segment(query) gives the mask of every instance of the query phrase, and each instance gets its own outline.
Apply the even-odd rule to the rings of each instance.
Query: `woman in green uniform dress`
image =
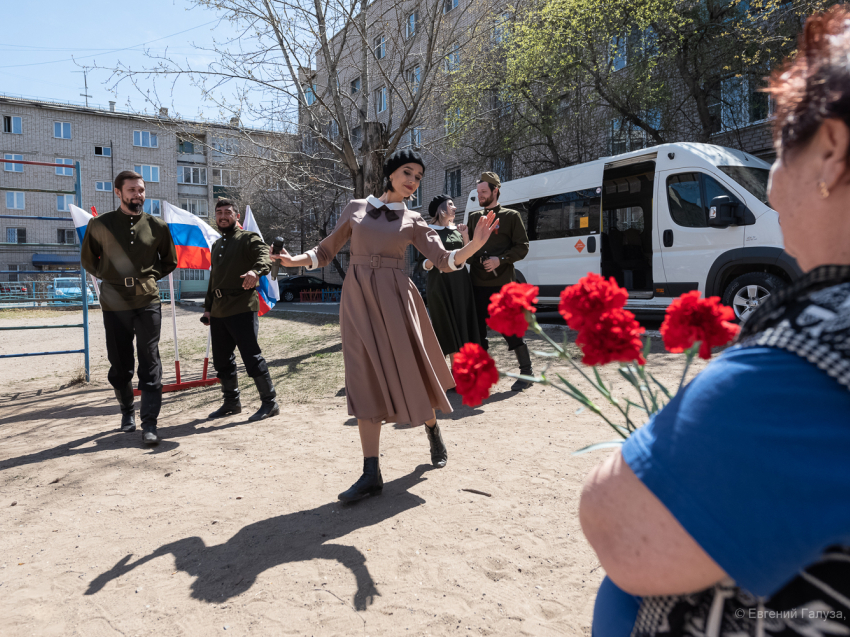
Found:
[[[437,337],[444,355],[454,355],[466,342],[481,344],[471,281],[468,270],[464,267],[452,272],[440,272],[427,258],[423,263],[423,268],[428,271],[426,287],[429,314]],[[446,250],[454,250],[464,247],[469,241],[468,229],[465,224],[454,225],[456,207],[447,195],[439,195],[432,200],[428,208],[433,220],[428,226],[436,231]]]

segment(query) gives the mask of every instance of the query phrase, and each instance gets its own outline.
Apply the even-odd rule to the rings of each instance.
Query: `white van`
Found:
[[[503,183],[499,204],[522,213],[530,241],[529,255],[516,265],[518,279],[540,287],[539,305],[557,305],[561,290],[591,272],[613,277],[629,291],[628,309],[638,312],[662,312],[676,296],[697,289],[705,296],[717,295],[743,319],[773,291],[802,274],[794,259],[784,252],[778,214],[768,206],[766,193],[770,164],[741,151],[705,144],[675,142]],[[472,212],[481,209],[473,190],[467,203],[464,222]]]

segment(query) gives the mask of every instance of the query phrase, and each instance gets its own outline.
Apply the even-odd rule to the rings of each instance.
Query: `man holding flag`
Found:
[[[212,340],[213,365],[221,382],[224,401],[221,407],[209,415],[210,419],[241,413],[241,406],[234,350],[238,348],[248,375],[253,378],[262,401],[260,408],[248,421],[255,421],[280,414],[276,393],[258,342],[258,313],[267,311],[274,302],[275,294],[270,297],[267,280],[264,287],[261,282],[270,271],[271,262],[268,248],[258,233],[238,227],[239,216],[230,200],[222,198],[217,201],[215,209],[216,224],[223,236],[213,244],[210,278],[202,321],[209,322]]]
[[[119,209],[91,219],[87,224],[81,248],[81,265],[102,281],[100,297],[105,329],[108,360],[111,365],[108,376],[122,410],[121,430],[127,432],[135,431],[134,399],[132,384],[134,365],[134,338],[139,359],[138,370],[141,399],[140,414],[144,443],[157,444],[160,440],[156,430],[162,395],[162,369],[159,351],[161,320],[161,305],[156,281],[170,274],[177,266],[176,250],[169,228],[163,221],[144,212],[145,184],[142,176],[132,171],[123,171],[114,178],[115,193],[121,201]]]

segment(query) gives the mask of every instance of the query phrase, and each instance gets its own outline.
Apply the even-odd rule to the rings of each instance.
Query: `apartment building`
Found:
[[[238,171],[231,167],[238,120],[226,126],[170,119],[165,108],[157,117],[118,111],[112,101],[108,109],[0,96],[0,117],[3,127],[0,136],[0,153],[4,159],[63,164],[69,168],[4,163],[0,176],[0,209],[3,215],[17,217],[0,219],[0,281],[24,281],[40,277],[37,272],[79,268],[79,244],[68,209],[75,196],[52,192],[75,190],[73,163],[79,162],[82,208],[102,213],[115,210],[120,204],[113,191],[113,178],[123,170],[131,169],[142,174],[146,182],[145,212],[158,216],[162,214],[162,204],[166,201],[213,223],[214,198],[230,194],[238,185]],[[203,282],[207,277],[207,271],[181,270],[178,274],[182,280]],[[184,287],[205,287],[205,282]]]

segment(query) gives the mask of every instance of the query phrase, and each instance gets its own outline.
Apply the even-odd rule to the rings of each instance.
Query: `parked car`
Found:
[[[26,284],[18,282],[0,282],[0,292],[4,299],[14,299],[28,297],[29,293]]]
[[[77,304],[81,304],[82,300],[81,285],[79,277],[56,277],[48,288],[48,297],[62,303]],[[94,287],[92,283],[88,281],[87,288],[87,304],[92,305],[97,303]]]
[[[784,250],[777,212],[770,208],[766,194],[770,164],[742,151],[704,144],[680,143],[662,145],[503,183],[499,203],[520,212],[526,225],[531,246],[527,257],[517,264],[517,279],[539,287],[539,305],[557,305],[560,291],[590,272],[613,277],[629,291],[628,309],[639,312],[663,312],[673,299],[690,290],[699,290],[704,296],[720,295],[723,303],[732,307],[738,319],[744,319],[773,292],[800,276],[799,266]],[[468,197],[464,216],[481,209],[474,189]]]
[[[308,275],[300,275],[298,276],[291,276],[278,281],[281,301],[290,302],[299,300],[302,291],[342,290],[342,285],[333,283],[326,282],[316,277]]]

